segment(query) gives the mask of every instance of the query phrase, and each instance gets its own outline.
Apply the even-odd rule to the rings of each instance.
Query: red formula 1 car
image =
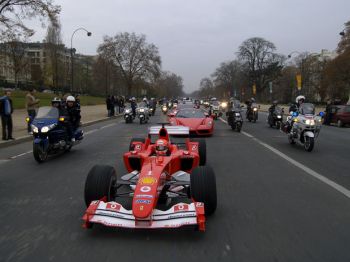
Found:
[[[180,126],[185,126],[190,128],[190,134],[197,136],[212,136],[214,129],[214,123],[213,118],[206,113],[198,109],[189,108],[179,110],[176,114],[169,114],[169,121],[171,125],[175,126],[179,125]]]
[[[136,228],[176,228],[184,226],[193,226],[201,231],[205,231],[205,217],[215,212],[217,203],[215,174],[209,166],[205,166],[206,158],[206,147],[205,140],[199,139],[192,142],[189,138],[189,128],[178,126],[163,126],[151,127],[147,139],[133,138],[130,144],[130,151],[124,154],[124,161],[126,168],[129,173],[123,176],[118,181],[114,167],[97,165],[90,170],[85,183],[85,200],[87,209],[83,218],[85,228],[89,228],[95,223],[113,227]],[[181,143],[174,141],[181,139]],[[183,136],[187,136],[184,140]]]

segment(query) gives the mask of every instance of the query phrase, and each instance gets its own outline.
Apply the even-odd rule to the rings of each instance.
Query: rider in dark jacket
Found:
[[[80,111],[76,106],[75,103],[75,98],[72,96],[68,96],[66,100],[66,105],[65,109],[67,113],[68,118],[67,127],[68,134],[71,138],[72,143],[73,142],[75,141],[75,137],[73,135],[74,133],[78,128],[79,127],[81,118]]]
[[[132,97],[131,102],[131,107],[133,114],[134,118],[136,115],[136,111],[137,105],[136,98],[134,97]]]

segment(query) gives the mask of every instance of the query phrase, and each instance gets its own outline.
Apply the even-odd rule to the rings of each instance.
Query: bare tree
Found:
[[[183,95],[183,79],[179,76],[174,73],[170,72],[161,72],[160,76],[158,78],[154,84],[154,94],[161,97],[178,97]]]
[[[9,35],[14,35],[18,38],[27,37],[34,35],[34,31],[28,27],[23,23],[23,20],[34,18],[39,18],[43,24],[45,18],[49,18],[50,21],[55,25],[57,21],[57,16],[60,12],[60,6],[54,5],[53,0],[0,0],[0,37],[7,39]]]
[[[238,56],[245,65],[245,70],[251,85],[255,84],[257,89],[257,95],[261,96],[263,92],[268,86],[268,82],[272,81],[278,77],[282,68],[283,68],[282,64],[285,59],[282,55],[275,53],[276,48],[274,44],[262,38],[254,37],[244,41],[239,48]]]
[[[220,65],[215,71],[212,75],[214,82],[217,96],[224,97],[229,94],[234,95],[239,95],[241,87],[245,84],[244,79],[243,71],[243,67],[241,63],[236,60],[225,62],[220,64]]]
[[[63,59],[64,45],[62,44],[61,27],[59,23],[55,24],[57,25],[50,24],[47,30],[45,41],[45,49],[46,55],[45,72],[52,86],[58,91],[59,79],[63,80],[62,79],[63,69]]]
[[[20,41],[17,39],[12,39],[11,41],[1,44],[1,51],[5,54],[10,57],[11,62],[9,65],[9,69],[13,72],[15,85],[17,87],[19,82],[19,78],[29,72],[28,67],[29,69],[29,60],[26,54],[26,50],[27,44],[28,43]]]
[[[134,33],[126,33],[120,33],[113,37],[106,36],[103,43],[98,47],[98,54],[106,60],[111,61],[120,68],[124,80],[127,86],[128,95],[131,95],[136,80],[146,80],[144,81],[155,79],[160,73],[161,59],[159,55],[158,48],[153,44],[146,43],[146,35],[137,35]]]

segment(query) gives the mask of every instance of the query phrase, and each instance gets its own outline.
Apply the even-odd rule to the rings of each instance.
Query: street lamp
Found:
[[[70,48],[71,54],[71,93],[73,93],[74,87],[73,89],[74,83],[74,55],[75,49],[73,49],[73,38],[76,32],[82,30],[86,32],[88,37],[89,37],[93,34],[84,28],[78,28],[72,33],[71,40],[71,50]]]

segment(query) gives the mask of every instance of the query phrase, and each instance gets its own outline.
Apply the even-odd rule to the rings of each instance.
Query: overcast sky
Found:
[[[162,59],[162,69],[171,71],[183,77],[186,93],[198,89],[201,78],[209,76],[221,62],[233,59],[239,46],[245,39],[257,36],[262,37],[274,43],[279,52],[286,55],[293,51],[301,51],[318,52],[322,49],[334,50],[340,38],[339,33],[344,27],[344,23],[350,19],[350,0],[180,0],[55,0],[63,8],[60,17],[64,43],[70,47],[70,37],[75,28],[84,27],[92,32],[92,37],[88,38],[83,32],[77,33],[74,39],[74,46],[80,54],[96,54],[97,47],[102,41],[103,35],[112,35],[125,31],[145,34],[148,41],[158,46]],[[37,33],[32,39],[39,42],[44,38],[46,29],[41,28],[39,22],[33,25]]]

